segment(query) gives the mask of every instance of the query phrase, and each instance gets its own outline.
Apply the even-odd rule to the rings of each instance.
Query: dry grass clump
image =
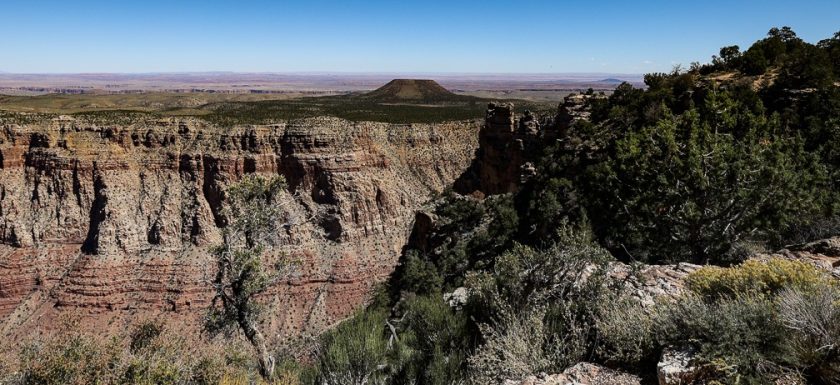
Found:
[[[0,384],[28,385],[33,384],[70,384],[74,385],[107,384],[213,385],[227,383],[254,383],[259,377],[247,347],[242,344],[228,341],[224,344],[192,341],[167,328],[163,323],[151,320],[139,323],[125,335],[108,338],[80,332],[74,323],[67,323],[60,331],[49,337],[28,342],[16,352],[9,352],[0,366]],[[294,384],[287,373],[281,373],[276,384]]]

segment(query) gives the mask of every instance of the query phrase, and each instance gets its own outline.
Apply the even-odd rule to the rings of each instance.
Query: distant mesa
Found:
[[[475,99],[471,97],[459,95],[451,92],[433,80],[419,79],[394,79],[380,88],[362,95],[362,98],[381,103],[427,103],[450,102],[460,102]]]
[[[598,83],[621,84],[620,83],[626,82],[624,80],[613,78],[607,78],[605,79],[599,80]]]

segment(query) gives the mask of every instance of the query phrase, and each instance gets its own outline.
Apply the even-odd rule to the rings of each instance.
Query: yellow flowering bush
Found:
[[[747,294],[772,295],[786,288],[795,289],[807,292],[817,291],[830,287],[839,288],[838,281],[834,279],[826,272],[813,265],[803,261],[776,258],[765,261],[749,260],[737,266],[729,267],[706,266],[689,275],[686,280],[686,285],[688,289],[704,297],[732,297]]]

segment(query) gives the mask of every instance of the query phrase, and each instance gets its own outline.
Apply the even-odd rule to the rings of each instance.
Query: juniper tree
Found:
[[[206,318],[206,328],[213,335],[223,332],[228,333],[240,330],[258,354],[260,374],[266,378],[271,377],[274,369],[274,359],[268,351],[265,338],[258,326],[261,309],[256,297],[267,289],[286,263],[279,263],[272,269],[267,269],[263,263],[266,244],[279,227],[289,225],[282,218],[287,202],[281,201],[281,191],[285,189],[285,180],[281,177],[266,178],[255,175],[248,175],[240,182],[229,187],[225,194],[227,204],[222,214],[226,224],[223,229],[223,242],[211,249],[217,265],[217,272],[212,282],[215,294]],[[279,258],[280,262],[285,262],[286,258]]]

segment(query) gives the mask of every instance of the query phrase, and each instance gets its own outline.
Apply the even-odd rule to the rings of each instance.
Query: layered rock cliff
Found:
[[[479,133],[479,147],[470,168],[453,185],[458,193],[482,196],[515,192],[531,177],[537,172],[535,165],[543,154],[543,149],[563,140],[572,126],[579,121],[589,119],[592,106],[590,101],[606,97],[598,94],[573,94],[564,98],[564,102],[559,105],[556,116],[541,119],[527,110],[518,116],[512,103],[489,103],[484,124]]]
[[[371,288],[390,274],[408,237],[415,210],[435,192],[447,187],[468,167],[477,144],[478,121],[427,125],[393,125],[378,123],[355,123],[332,118],[318,118],[266,126],[216,127],[199,120],[173,118],[116,125],[91,123],[67,117],[25,124],[3,123],[0,135],[0,334],[21,336],[36,328],[47,330],[66,314],[83,318],[82,326],[115,331],[136,319],[161,314],[196,331],[209,299],[213,263],[206,250],[219,241],[224,188],[247,173],[282,174],[289,183],[289,198],[295,203],[286,209],[292,223],[276,236],[277,251],[298,263],[265,295],[270,325],[266,325],[274,337],[317,331],[343,318],[363,304]]]

